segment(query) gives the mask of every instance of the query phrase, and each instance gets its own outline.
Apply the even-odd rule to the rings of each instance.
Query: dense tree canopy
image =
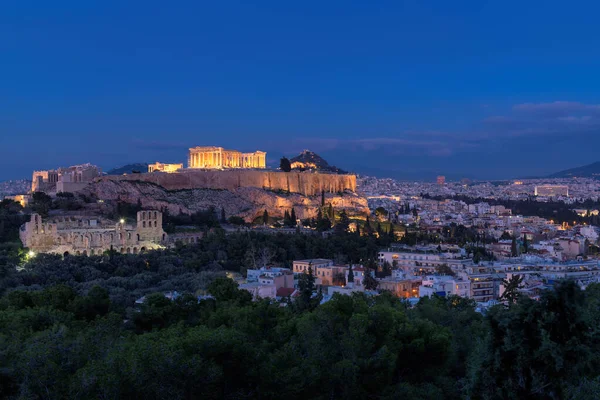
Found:
[[[361,262],[374,272],[377,250],[389,240],[388,235],[360,235],[340,230],[325,238],[318,235],[271,235],[243,232],[227,235],[217,228],[197,244],[132,255],[112,253],[90,257],[39,255],[32,258],[15,242],[21,220],[18,204],[1,202],[0,217],[5,227],[0,248],[0,397],[17,399],[42,398],[94,399],[98,398],[279,399],[597,399],[600,389],[600,284],[591,284],[584,292],[573,282],[560,282],[535,302],[517,295],[518,279],[507,280],[507,302],[491,309],[485,316],[475,311],[475,301],[455,296],[424,298],[414,307],[386,293],[377,296],[336,294],[327,303],[310,273],[299,278],[299,296],[282,304],[264,299],[256,301],[225,275],[264,264],[290,266],[293,259],[345,257],[347,262]],[[212,220],[214,213],[196,217]]]

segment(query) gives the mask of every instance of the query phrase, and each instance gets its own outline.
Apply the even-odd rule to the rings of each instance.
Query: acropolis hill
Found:
[[[77,192],[94,199],[116,202],[139,203],[146,209],[167,210],[172,214],[190,214],[211,207],[225,210],[228,216],[237,215],[250,222],[266,210],[273,216],[282,216],[293,207],[300,218],[315,217],[321,204],[321,193],[325,195],[327,204],[331,203],[334,207],[346,210],[349,215],[365,215],[369,212],[366,199],[356,194],[356,176],[351,174],[339,174],[328,172],[294,170],[287,172],[266,169],[266,153],[261,151],[246,153],[219,147],[206,146],[189,148],[187,169],[181,164],[167,164],[159,162],[147,166],[150,172],[99,176],[80,183],[82,187]],[[40,178],[38,184],[50,186],[54,183]]]
[[[233,170],[184,170],[174,173],[149,173],[107,176],[96,178],[96,181],[138,181],[154,183],[168,190],[195,189],[218,189],[231,190],[248,187],[302,194],[308,196],[319,194],[323,191],[327,193],[342,193],[346,191],[356,192],[356,176],[348,174],[343,175],[305,172],[286,172],[259,170],[231,169]]]

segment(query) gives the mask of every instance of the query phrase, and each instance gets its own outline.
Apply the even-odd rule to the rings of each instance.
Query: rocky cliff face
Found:
[[[251,222],[256,216],[261,216],[265,209],[273,216],[283,216],[285,211],[294,208],[297,216],[301,219],[315,217],[321,202],[321,195],[309,196],[294,193],[290,194],[249,187],[242,187],[230,190],[218,189],[200,189],[168,190],[158,185],[148,182],[121,180],[100,180],[91,184],[85,189],[83,194],[104,200],[123,201],[134,204],[140,201],[144,209],[159,209],[166,208],[172,214],[184,213],[188,214],[207,209],[212,206],[219,210],[223,207],[227,216],[237,215]],[[345,209],[350,216],[366,215],[369,211],[366,199],[350,192],[340,194],[326,194],[325,199],[326,204],[331,203],[336,210]]]
[[[113,176],[106,176],[96,179],[96,181],[136,181],[153,183],[169,190],[196,189],[222,189],[233,191],[243,188],[254,188],[278,191],[278,190],[310,196],[319,194],[323,191],[334,194],[340,192],[356,190],[356,176],[351,174],[340,174],[299,172],[295,171],[289,172],[238,169],[224,170],[206,170],[186,169],[176,173],[148,173]]]

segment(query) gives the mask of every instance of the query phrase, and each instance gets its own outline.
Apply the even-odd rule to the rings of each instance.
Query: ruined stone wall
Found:
[[[35,252],[63,254],[68,253],[74,255],[99,255],[111,249],[123,253],[135,253],[160,247],[160,243],[167,243],[167,236],[162,227],[162,213],[154,210],[145,210],[137,213],[137,226],[130,226],[120,222],[114,224],[110,227],[95,225],[84,219],[78,219],[79,226],[73,226],[75,221],[62,219],[50,222],[45,221],[37,214],[32,214],[31,220],[23,225],[20,230],[20,237],[24,246]]]
[[[182,172],[168,174],[159,172],[138,174],[106,176],[96,180],[131,181],[139,181],[150,182],[161,186],[168,190],[193,189],[219,189],[232,190],[244,187],[253,187],[277,191],[281,190],[310,196],[324,192],[329,193],[336,193],[348,190],[354,192],[356,188],[356,175],[345,175],[302,172],[279,172],[273,171],[239,170],[210,171],[186,170]]]

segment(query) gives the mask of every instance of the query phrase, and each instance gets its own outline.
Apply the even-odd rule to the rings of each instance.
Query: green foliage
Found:
[[[349,230],[350,220],[345,210],[342,210],[339,214],[339,218],[337,222],[336,221],[335,229],[336,233],[341,234],[345,233]]]
[[[105,290],[95,286],[82,296],[63,284],[38,291],[12,291],[0,298],[0,336],[3,351],[0,360],[0,394],[5,398],[204,398],[321,399],[404,398],[433,399],[553,398],[596,399],[599,385],[596,372],[600,362],[599,325],[600,285],[591,285],[585,293],[572,283],[564,283],[542,295],[541,301],[519,300],[512,308],[496,307],[485,317],[475,311],[474,301],[455,296],[423,298],[413,309],[386,293],[376,297],[335,295],[330,301],[320,306],[308,273],[301,288],[310,303],[303,310],[297,301],[285,308],[266,300],[252,302],[231,279],[217,279],[208,287],[216,300],[199,300],[189,293],[170,301],[161,293],[149,294],[139,309],[113,313]]]
[[[373,270],[365,265],[365,269],[364,273],[363,284],[366,290],[373,290],[377,289],[378,283],[378,281],[372,276]]]
[[[437,274],[442,275],[447,275],[454,276],[455,274],[453,270],[446,264],[437,265],[435,269]]]
[[[40,214],[44,218],[48,216],[48,213],[51,208],[52,204],[52,198],[44,192],[33,192],[32,195],[32,200],[29,206],[33,212]]]
[[[11,200],[2,200],[0,203],[0,243],[13,242],[17,242],[19,239],[19,227],[23,224],[28,221],[30,217],[25,215],[21,214],[22,208],[20,204]],[[0,248],[0,256],[3,252]]]
[[[230,216],[227,221],[229,223],[233,225],[237,225],[242,226],[246,224],[245,220],[241,217],[237,216]]]
[[[388,212],[385,208],[381,207],[377,207],[379,208],[376,208],[375,213],[376,216],[379,221],[385,221],[388,217]]]
[[[252,299],[251,294],[247,291],[238,289],[238,284],[231,279],[227,278],[216,278],[208,287],[208,292],[218,301],[232,301],[241,304],[248,304]]]
[[[280,170],[284,172],[290,172],[291,170],[291,164],[289,159],[285,157],[282,157],[280,160]]]
[[[210,207],[210,208],[196,212],[190,215],[181,213],[178,215],[172,215],[168,213],[163,213],[163,229],[168,233],[175,232],[178,226],[193,226],[199,229],[203,229],[220,228],[220,220],[214,207]],[[221,215],[221,222],[224,215],[224,211],[222,208]]]
[[[369,277],[379,249],[389,243],[389,236],[359,235],[336,230],[331,236],[242,233],[226,235],[217,230],[194,245],[133,255],[115,254],[91,257],[64,257],[41,254],[25,262],[25,250],[3,239],[0,252],[0,398],[84,398],[323,399],[494,399],[509,398],[548,399],[596,399],[600,389],[597,373],[600,363],[600,284],[590,284],[584,292],[571,282],[560,282],[555,289],[544,292],[539,302],[509,295],[519,283],[509,279],[505,296],[511,307],[494,306],[485,317],[475,311],[475,301],[454,296],[423,298],[414,308],[388,294],[371,297],[361,294],[346,296],[336,295],[325,304],[311,272],[299,278],[299,296],[284,307],[271,300],[252,301],[250,293],[239,289],[234,281],[224,277],[223,269],[237,271],[251,265],[290,266],[292,259],[331,258],[343,253],[351,263],[366,260]],[[18,204],[0,201],[0,221],[4,221],[4,238],[14,238],[23,219]],[[163,293],[176,290],[182,295],[171,301]],[[198,300],[197,294],[211,293],[215,299]],[[135,300],[144,296],[146,300],[137,306]]]
[[[501,297],[501,300],[506,300],[509,306],[515,304],[520,296],[519,290],[521,287],[523,280],[523,276],[514,274],[510,279],[503,279],[502,283],[504,286],[504,292]]]

